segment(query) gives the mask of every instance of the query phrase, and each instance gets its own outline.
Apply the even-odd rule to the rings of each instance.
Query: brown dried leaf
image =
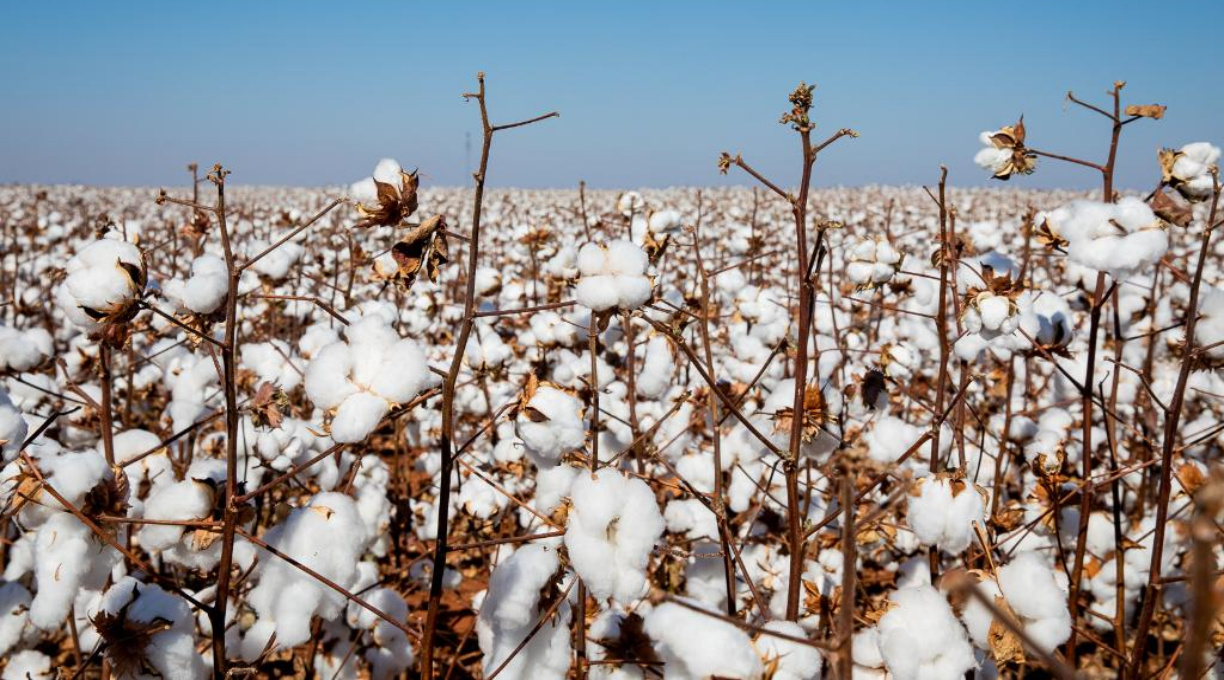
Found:
[[[1167,109],[1165,105],[1152,104],[1154,105],[1131,105],[1126,107],[1125,111],[1125,115],[1130,116],[1137,116],[1159,120],[1163,117]]]
[[[1025,654],[1023,644],[1019,637],[1012,628],[996,618],[992,621],[988,631],[988,645],[993,656],[999,666],[1012,662],[1021,663],[1025,662]],[[1019,627],[1016,617],[1005,599],[995,596],[995,605],[1007,615],[1015,627]]]

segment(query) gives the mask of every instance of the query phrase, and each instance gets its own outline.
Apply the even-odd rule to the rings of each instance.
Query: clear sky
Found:
[[[185,163],[222,161],[234,171],[233,181],[291,186],[348,182],[368,174],[379,157],[391,156],[423,172],[428,183],[455,185],[469,182],[465,137],[478,152],[478,110],[460,97],[486,71],[493,118],[505,122],[556,109],[562,118],[497,137],[489,183],[502,186],[569,187],[583,179],[600,188],[748,183],[744,177],[720,178],[715,163],[719,150],[738,152],[786,185],[795,181],[797,142],[776,120],[786,106],[785,96],[801,78],[816,83],[817,136],[848,126],[860,130],[861,139],[841,142],[820,160],[818,184],[931,183],[946,162],[954,184],[985,184],[985,175],[971,164],[980,130],[1010,124],[1023,112],[1033,147],[1103,158],[1108,132],[1094,115],[1064,103],[1066,90],[1100,102],[1113,80],[1126,79],[1128,101],[1169,105],[1164,121],[1128,126],[1120,158],[1123,186],[1147,187],[1156,179],[1155,149],[1202,139],[1223,143],[1220,28],[1224,2],[1085,2],[715,2],[335,2],[3,2],[0,16],[0,182],[72,182],[151,185],[181,184]],[[1022,186],[1097,186],[1089,171],[1048,162]]]

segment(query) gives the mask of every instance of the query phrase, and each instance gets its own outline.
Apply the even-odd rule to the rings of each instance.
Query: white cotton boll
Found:
[[[338,409],[332,421],[330,433],[333,440],[338,444],[362,442],[389,411],[389,404],[385,399],[369,392],[358,392],[345,399]]]
[[[681,215],[678,211],[671,209],[665,209],[652,213],[648,222],[650,231],[657,235],[663,235],[670,234],[679,230],[683,224],[683,219]]]
[[[583,246],[578,256],[579,269],[582,275],[575,289],[575,299],[582,305],[596,312],[604,311],[617,307],[626,310],[635,309],[649,300],[652,293],[652,284],[645,274],[648,263],[647,254],[631,241],[617,240],[605,245],[590,243]]]
[[[480,607],[476,628],[480,648],[484,655],[482,666],[486,676],[506,664],[498,677],[510,680],[528,680],[534,678],[545,680],[561,680],[566,677],[570,665],[569,604],[562,604],[555,616],[540,629],[511,661],[507,661],[537,623],[542,613],[539,606],[540,591],[552,580],[560,564],[555,550],[539,544],[529,544],[519,549],[494,569],[489,579],[488,590]]]
[[[577,255],[577,267],[580,273],[584,276],[594,276],[605,272],[607,268],[607,255],[606,250],[595,243],[587,243],[582,246]]]
[[[23,650],[8,657],[4,672],[0,676],[0,680],[51,680],[56,677],[52,670],[52,659],[41,652],[34,650]]]
[[[149,637],[141,652],[144,661],[153,672],[151,676],[187,680],[205,677],[208,671],[203,659],[195,649],[193,616],[187,602],[178,596],[168,593],[156,585],[144,584],[129,576],[119,580],[107,590],[98,606],[100,611],[136,624],[168,626]]]
[[[301,383],[302,375],[289,345],[278,339],[265,342],[244,344],[240,346],[241,366],[253,371],[259,381],[273,384],[286,391],[291,391]]]
[[[1083,200],[1075,201],[1064,208],[1049,214],[1046,219],[1068,242],[1067,252],[1070,260],[1085,267],[1106,272],[1117,279],[1124,279],[1156,263],[1167,251],[1168,241],[1163,222],[1157,218],[1148,205],[1136,197],[1127,196],[1112,204]]]
[[[852,642],[852,649],[855,666],[854,671],[854,678],[866,677],[873,678],[877,677],[872,671],[880,670],[882,676],[884,662],[879,645],[879,631],[877,627],[863,629],[853,635]]]
[[[673,499],[668,502],[664,514],[668,531],[677,534],[682,534],[687,538],[692,540],[711,539],[718,539],[718,529],[717,518],[712,511],[696,499]]]
[[[1200,201],[1209,198],[1214,190],[1214,180],[1210,171],[1218,163],[1221,153],[1219,148],[1207,142],[1194,142],[1181,147],[1169,173],[1177,183],[1177,188],[1182,195],[1193,201]]]
[[[326,409],[338,407],[344,400],[358,390],[347,378],[352,366],[352,358],[347,346],[341,342],[336,342],[322,348],[317,355],[307,366],[305,380],[305,388],[307,395],[316,406]]]
[[[981,325],[986,330],[996,332],[1003,332],[1004,325],[1012,314],[1012,302],[1004,296],[990,295],[978,300],[978,311],[981,317]]]
[[[552,513],[560,504],[562,500],[570,495],[570,490],[574,481],[582,471],[575,467],[568,465],[558,465],[551,468],[541,468],[536,475],[536,487],[533,505],[537,511],[547,515]]]
[[[37,367],[54,354],[54,340],[44,328],[16,329],[0,324],[0,372],[25,372]]]
[[[293,510],[284,522],[274,527],[266,535],[266,541],[281,552],[343,587],[354,579],[367,538],[359,511],[351,498],[339,493],[330,492],[317,494],[307,506]],[[260,560],[258,585],[250,592],[249,601],[263,626],[258,633],[275,633],[279,647],[293,647],[310,639],[310,626],[313,615],[328,618],[338,615],[346,601],[341,595],[283,560],[267,555]],[[244,642],[244,652],[251,650]]]
[[[646,594],[648,587],[646,572],[650,556],[664,529],[664,522],[653,493],[645,482],[610,469],[605,469],[592,475],[580,475],[571,488],[572,508],[569,512],[565,540],[572,566],[594,597],[601,599],[612,598],[622,603],[628,603]]]
[[[298,347],[300,355],[307,359],[313,358],[318,351],[339,340],[339,335],[336,330],[322,323],[317,323],[310,326],[299,340]]]
[[[936,546],[950,554],[958,554],[968,548],[975,538],[974,523],[982,527],[985,517],[985,499],[975,486],[958,480],[929,478],[920,483],[918,494],[910,497],[907,518],[910,527],[923,545]]]
[[[645,201],[639,192],[629,191],[621,194],[617,199],[616,208],[619,213],[626,216],[641,214],[645,207]]]
[[[183,285],[178,294],[180,306],[198,314],[210,314],[220,308],[227,298],[229,281],[227,269],[224,261],[215,255],[205,254],[194,259],[191,269],[191,276]]]
[[[662,395],[673,380],[675,367],[675,363],[670,344],[666,338],[660,335],[654,335],[647,343],[640,373],[636,378],[635,384],[638,396],[649,399],[655,399]]]
[[[1195,343],[1198,348],[1212,347],[1204,352],[1210,359],[1218,361],[1224,358],[1224,344],[1216,344],[1224,342],[1224,288],[1210,287],[1203,290],[1199,308],[1200,316],[1195,327]],[[0,400],[0,423],[3,421],[3,412],[2,400]],[[0,433],[3,433],[3,426],[0,424]]]
[[[15,582],[0,583],[0,658],[7,656],[10,650],[22,640],[30,629],[28,623],[28,611],[31,600],[31,595],[25,587]]]
[[[894,591],[889,598],[894,605],[879,621],[879,646],[882,658],[895,680],[956,679],[977,665],[965,631],[943,595],[930,586],[918,586]]]
[[[974,156],[974,163],[980,167],[994,174],[998,174],[1004,171],[1012,159],[1013,153],[1011,149],[1003,148],[997,148],[993,143],[992,139],[996,133],[991,131],[984,131],[979,136],[979,140],[983,146]]]
[[[1065,576],[1061,581],[1047,559],[1037,552],[1024,552],[999,570],[998,581],[1003,594],[1034,643],[1047,651],[1053,651],[1070,637],[1072,621],[1067,605],[1067,586]]]
[[[764,624],[762,632],[756,640],[756,647],[765,666],[775,668],[770,680],[819,680],[822,676],[823,657],[817,648],[788,639],[771,635],[767,631],[781,633],[794,638],[808,639],[807,633],[798,623],[776,620]]]
[[[67,274],[58,292],[60,304],[71,321],[82,328],[92,331],[98,327],[97,314],[114,314],[131,304],[141,292],[140,282],[134,280],[124,266],[143,269],[142,254],[134,244],[112,239],[102,239],[91,243],[71,258],[65,268]]]
[[[198,520],[208,518],[211,514],[215,500],[215,493],[211,485],[191,479],[185,480],[162,486],[150,496],[144,507],[144,518],[155,520]],[[185,527],[159,524],[146,524],[141,527],[137,535],[140,545],[149,550],[164,550],[178,543],[185,531]]]
[[[582,402],[571,394],[550,385],[541,385],[515,419],[515,431],[534,463],[543,470],[558,465],[563,454],[582,448],[585,444],[586,430],[582,415]]]
[[[280,244],[270,251],[266,250],[274,244],[261,240],[256,240],[249,245],[248,252],[251,257],[263,255],[252,267],[254,271],[263,276],[274,281],[284,280],[290,273],[293,266],[298,263],[305,253],[305,247],[295,242],[291,241]]]
[[[346,341],[337,341],[321,349],[306,367],[305,388],[308,396],[317,407],[337,410],[332,425],[332,439],[338,443],[354,443],[364,440],[394,405],[408,402],[434,381],[423,350],[414,340],[401,340],[388,321],[380,314],[368,314],[345,329]]]
[[[884,463],[894,463],[924,436],[928,428],[909,424],[899,418],[889,415],[881,415],[876,418],[871,430],[867,434],[865,440],[867,444],[869,457],[874,460]],[[952,443],[952,431],[945,423],[941,428],[939,452],[941,456],[946,455]],[[929,447],[925,446],[911,455],[910,460],[927,458]]]
[[[29,618],[34,625],[45,630],[59,629],[70,610],[74,598],[91,571],[92,560],[102,552],[91,531],[74,516],[66,512],[58,512],[42,525],[37,534],[35,572],[36,593],[30,607]]]
[[[0,388],[0,453],[2,457],[0,464],[7,464],[17,458],[21,447],[28,434],[28,426],[21,413],[12,402],[7,392]]]
[[[896,273],[901,260],[900,254],[884,239],[865,239],[853,246],[847,256],[847,276],[858,286],[874,285],[879,286],[889,281]]]
[[[740,680],[756,680],[763,677],[764,669],[748,635],[732,624],[673,602],[666,602],[651,610],[645,617],[644,630],[655,643],[655,650],[666,667],[668,680],[703,680],[712,676]],[[703,608],[701,604],[693,603],[689,606]]]

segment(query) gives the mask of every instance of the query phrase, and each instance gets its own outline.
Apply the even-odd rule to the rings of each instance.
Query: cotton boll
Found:
[[[660,335],[654,335],[647,343],[640,373],[636,378],[635,382],[638,396],[650,399],[659,398],[672,383],[675,367],[675,363],[670,344],[666,338]]]
[[[393,406],[408,402],[433,382],[424,352],[414,340],[401,340],[385,318],[374,313],[361,318],[346,329],[347,340],[334,342],[320,350],[307,366],[305,380],[306,393],[318,407],[337,410],[332,425],[332,438],[337,443],[354,443],[364,440]]]
[[[87,331],[94,331],[107,320],[121,318],[128,313],[145,287],[143,257],[136,245],[112,239],[102,239],[91,243],[70,259],[65,268],[67,275],[57,292],[60,306],[71,321]]]
[[[574,481],[571,491],[573,506],[569,513],[565,541],[573,568],[582,579],[593,596],[600,599],[612,598],[622,603],[628,603],[644,595],[648,587],[645,571],[651,554],[663,531],[664,523],[653,493],[645,482],[609,469],[590,475],[581,475]]]
[[[625,310],[636,309],[649,300],[652,292],[652,284],[645,274],[648,263],[647,254],[631,241],[617,240],[605,245],[587,243],[578,253],[578,268],[582,275],[575,290],[575,298],[581,305],[599,313],[616,307]]]
[[[31,600],[31,595],[27,589],[17,582],[5,582],[0,584],[0,658],[4,657],[32,630],[29,625],[28,611]]]
[[[216,494],[212,486],[192,479],[164,485],[149,497],[144,510],[144,518],[154,520],[200,520],[210,517],[214,506]],[[146,524],[141,527],[137,535],[140,545],[149,550],[164,550],[178,543],[185,531],[186,527],[163,524]]]
[[[788,639],[769,634],[770,631],[780,633],[791,637],[804,639],[808,637],[806,631],[795,622],[776,620],[765,624],[755,644],[765,666],[775,668],[770,680],[819,680],[822,676],[823,657],[817,648]]]
[[[157,677],[190,679],[206,677],[208,671],[203,659],[195,649],[193,617],[187,602],[178,596],[166,592],[156,585],[144,584],[129,576],[119,580],[106,591],[99,604],[99,613],[127,622],[128,626],[152,626],[160,630],[149,637],[142,647],[137,648],[130,639],[119,638],[108,640],[107,655],[122,653],[126,656],[137,655]]]
[[[41,652],[33,650],[25,650],[16,653],[9,657],[3,673],[0,677],[0,680],[51,680],[56,677],[52,670],[52,659]]]
[[[999,586],[1012,609],[1024,625],[1025,630],[1035,644],[1051,652],[1070,637],[1072,620],[1067,607],[1067,587],[1065,575],[1056,572],[1045,557],[1036,552],[1024,552],[1000,569],[998,574]]]
[[[1067,253],[1070,260],[1085,267],[1106,272],[1118,279],[1124,279],[1158,261],[1167,251],[1168,241],[1163,222],[1154,214],[1149,206],[1136,197],[1127,196],[1112,204],[1084,200],[1076,201],[1060,211],[1051,212],[1046,218],[1047,223],[1068,241]]]
[[[34,369],[54,354],[54,341],[50,334],[43,328],[16,329],[0,324],[0,372],[22,372]]]
[[[536,544],[528,544],[518,550],[494,569],[490,577],[488,590],[480,607],[476,628],[480,648],[484,655],[482,666],[486,676],[506,664],[498,677],[510,680],[528,680],[536,677],[545,680],[561,680],[566,677],[570,665],[569,604],[564,602],[557,612],[530,640],[510,662],[506,662],[532,630],[542,614],[539,599],[542,589],[553,579],[560,565],[555,549]]]
[[[877,287],[889,281],[896,273],[902,259],[900,255],[887,241],[880,239],[866,239],[851,247],[847,257],[847,274],[851,281],[860,287]]]
[[[549,385],[541,385],[515,419],[515,431],[533,462],[543,470],[558,465],[563,454],[581,448],[585,445],[586,431],[582,415],[582,402],[568,392]]]
[[[625,216],[629,216],[643,213],[645,206],[645,202],[640,193],[633,191],[629,191],[621,194],[617,199],[616,208],[618,212]]]
[[[224,261],[215,255],[205,254],[196,258],[192,264],[191,275],[171,296],[181,308],[200,314],[207,315],[218,310],[227,298],[229,281],[228,271]]]
[[[737,626],[673,602],[666,602],[652,609],[645,617],[645,631],[655,644],[655,651],[664,663],[669,680],[703,680],[712,676],[740,680],[756,680],[763,677],[764,669],[749,637]],[[703,608],[701,604],[691,603],[691,607]]]
[[[1171,155],[1172,166],[1165,168],[1169,183],[1180,192],[1183,196],[1192,201],[1202,201],[1210,198],[1214,188],[1214,180],[1211,173],[1212,168],[1216,166],[1221,154],[1219,148],[1207,142],[1196,142],[1185,145]],[[1166,152],[1162,152],[1162,164],[1166,162]]]
[[[910,497],[907,518],[910,527],[923,545],[936,546],[950,554],[960,554],[974,541],[974,525],[983,526],[985,519],[985,504],[984,493],[974,486],[959,480],[928,478],[920,484],[917,494]]]
[[[1224,359],[1224,340],[1224,288],[1208,287],[1203,290],[1199,305],[1200,316],[1195,326],[1195,343],[1199,348],[1212,347],[1204,352],[1210,360],[1218,362]],[[0,400],[0,423],[3,422],[3,406]],[[4,427],[0,425],[0,433]],[[0,434],[0,440],[4,436]]]
[[[61,626],[69,612],[77,592],[84,587],[99,587],[113,561],[114,550],[100,543],[88,528],[74,516],[66,512],[56,512],[39,528],[35,548],[35,577],[36,589],[29,613],[31,623],[44,630],[53,630]]]
[[[932,587],[923,585],[894,591],[888,598],[894,606],[879,621],[879,649],[886,666],[896,680],[913,680],[943,678],[951,679],[960,677],[977,665],[964,629],[944,597]]]
[[[677,231],[682,227],[683,219],[681,215],[678,211],[671,209],[665,209],[652,213],[648,221],[650,231],[657,235],[665,235],[673,233]]]
[[[2,458],[0,464],[8,464],[17,458],[21,447],[28,433],[28,427],[21,413],[12,402],[7,392],[0,388],[0,454]]]
[[[357,566],[367,540],[360,513],[352,499],[342,494],[333,492],[317,494],[307,506],[293,510],[284,522],[274,527],[266,535],[266,541],[274,548],[341,586],[350,582],[357,575]],[[279,647],[292,647],[307,641],[310,636],[310,625],[313,615],[328,618],[339,614],[345,602],[342,596],[285,561],[271,555],[265,555],[260,562],[258,583],[249,596],[250,605],[259,616],[256,635],[275,633]],[[244,656],[250,651],[257,655],[261,649],[244,639]]]

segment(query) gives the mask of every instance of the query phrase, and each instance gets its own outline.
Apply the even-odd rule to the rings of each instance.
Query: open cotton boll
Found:
[[[582,415],[582,402],[570,393],[550,385],[540,385],[525,407],[518,413],[515,422],[515,431],[533,462],[541,469],[551,468],[559,463],[563,454],[581,448],[585,445],[586,430]]]
[[[372,646],[364,652],[363,657],[370,665],[371,680],[385,680],[406,670],[413,664],[415,657],[410,643],[403,630],[364,608],[358,608],[356,626],[369,632]],[[379,587],[367,592],[362,598],[369,604],[402,623],[407,622],[409,609],[402,596],[389,588]]]
[[[870,458],[883,463],[894,463],[921,439],[928,429],[917,425],[912,425],[896,417],[886,414],[877,417],[865,438]],[[945,423],[940,426],[941,431],[939,453],[942,458],[950,449],[953,439],[951,428]],[[910,456],[910,460],[925,459],[930,447],[924,447]]]
[[[1224,342],[1224,288],[1210,287],[1204,290],[1200,300],[1199,309],[1200,316],[1195,327],[1195,343],[1198,348],[1212,347],[1206,350],[1205,355],[1213,362],[1224,360],[1224,344],[1218,344]],[[0,400],[0,411],[2,411],[2,400]],[[0,424],[4,417],[0,414]],[[4,435],[0,434],[0,440]]]
[[[354,443],[364,440],[393,406],[408,402],[433,382],[424,351],[416,341],[400,338],[385,319],[377,315],[366,315],[345,329],[346,340],[334,342],[320,350],[306,367],[305,384],[307,395],[316,406],[325,409],[337,409],[331,425],[331,437],[337,443]]]
[[[354,577],[367,539],[362,519],[354,501],[344,494],[330,492],[317,494],[307,506],[293,510],[284,522],[272,528],[264,537],[271,546],[333,582],[345,587]],[[258,585],[249,594],[249,603],[258,616],[256,635],[243,640],[243,656],[250,659],[258,655],[270,634],[274,632],[279,647],[293,647],[310,639],[310,626],[313,615],[328,618],[338,615],[346,600],[336,592],[282,559],[265,554],[260,561]]]
[[[71,258],[65,268],[67,275],[57,292],[60,305],[70,320],[83,329],[92,331],[107,320],[123,317],[134,305],[144,288],[144,267],[141,251],[133,244],[113,239],[102,239],[91,243]]]
[[[636,309],[648,301],[652,293],[652,283],[644,274],[649,263],[646,253],[639,247],[627,240],[617,240],[605,245],[586,243],[578,253],[578,268],[581,275],[574,293],[579,304],[599,313],[616,307],[625,310]]]
[[[764,676],[764,668],[748,635],[735,625],[673,602],[665,602],[651,610],[645,617],[644,630],[653,641],[656,652],[665,665],[668,680],[703,680],[714,676],[731,680],[758,680]],[[690,606],[704,609],[703,604],[692,602]]]
[[[580,475],[571,486],[572,508],[569,513],[564,541],[573,567],[594,597],[601,599],[612,598],[624,604],[646,595],[648,587],[646,572],[651,553],[663,533],[664,525],[654,494],[646,483],[611,469],[605,469],[591,475]]]
[[[645,206],[645,202],[640,193],[633,191],[623,192],[618,198],[616,205],[617,211],[623,215],[628,216],[643,213]]]
[[[288,276],[293,266],[298,263],[305,253],[304,247],[296,242],[291,241],[280,244],[273,250],[264,253],[272,244],[263,240],[255,240],[247,247],[248,257],[263,256],[251,266],[254,271],[274,281],[280,281]]]
[[[54,354],[54,341],[49,332],[42,328],[17,329],[0,324],[0,372],[22,372],[34,369]]]
[[[884,662],[895,680],[956,679],[977,666],[971,646],[966,637],[966,632],[943,595],[927,584],[894,591],[888,598],[894,606],[878,621],[879,647]]]
[[[1211,171],[1220,158],[1221,149],[1207,142],[1195,142],[1184,146],[1174,153],[1172,167],[1167,169],[1171,184],[1184,196],[1193,201],[1201,201],[1210,198],[1214,190],[1214,180]]]
[[[229,281],[228,272],[223,259],[211,254],[205,254],[196,258],[192,264],[190,277],[185,281],[169,281],[163,290],[180,308],[204,315],[210,314],[220,309],[227,297]]]
[[[992,140],[995,133],[991,131],[983,131],[978,137],[983,146],[975,155],[973,160],[975,164],[997,176],[1006,172],[1013,159],[1013,151],[1009,148],[1001,148],[996,146]]]
[[[192,479],[187,479],[162,486],[149,497],[144,509],[144,518],[155,520],[199,520],[208,518],[211,514],[214,506],[216,493],[211,485]],[[147,524],[141,526],[137,536],[141,546],[150,550],[164,550],[178,543],[186,530],[186,527],[163,524]]]
[[[649,228],[651,232],[657,235],[666,235],[677,231],[683,226],[683,219],[681,215],[678,211],[671,209],[664,209],[651,214],[648,221]]]
[[[28,611],[31,600],[31,595],[27,589],[18,582],[2,582],[0,586],[0,658],[7,656],[10,650],[22,640],[32,630],[28,623]]]
[[[243,344],[240,348],[241,366],[254,372],[259,381],[271,383],[286,391],[295,389],[302,382],[302,372],[297,359],[288,343],[276,339],[265,342]]]
[[[1168,240],[1163,221],[1159,219],[1148,205],[1136,197],[1127,196],[1114,203],[1079,200],[1047,215],[1045,221],[1052,230],[1068,241],[1067,254],[1071,261],[1094,270],[1103,271],[1118,279],[1124,279],[1155,264],[1168,250]]]
[[[889,281],[896,273],[900,266],[901,256],[888,241],[881,239],[865,239],[852,247],[847,257],[847,275],[853,283],[861,287],[877,287]]]
[[[8,393],[0,387],[0,453],[2,457],[0,464],[7,464],[17,458],[21,447],[28,433],[28,426],[21,413],[12,402]]]
[[[770,680],[819,680],[822,676],[823,657],[817,648],[774,635],[770,635],[768,630],[792,637],[805,639],[809,636],[799,624],[790,621],[774,620],[765,624],[755,644],[765,666],[773,668]]]
[[[117,556],[114,550],[97,540],[92,531],[73,515],[66,512],[56,512],[39,528],[34,548],[35,562],[35,596],[31,604],[29,614],[31,623],[44,630],[53,630],[62,625],[79,590],[86,588],[100,588]]]
[[[1054,569],[1047,558],[1037,552],[1031,551],[1018,554],[1011,562],[1000,569],[998,575],[999,586],[1005,598],[1024,626],[1025,631],[1032,639],[1034,643],[1047,651],[1052,651],[1068,639],[1071,632],[1072,621],[1066,600],[1068,587],[1065,574]]]
[[[718,529],[717,518],[711,510],[696,499],[673,499],[668,501],[664,514],[667,530],[673,533],[682,534],[690,540],[713,539],[718,539]]]
[[[660,335],[654,335],[647,343],[640,373],[636,378],[635,384],[638,396],[649,399],[659,398],[673,382],[675,363],[670,344],[666,338]]]
[[[360,203],[375,204],[379,201],[375,181],[398,186],[400,181],[401,165],[394,159],[385,158],[379,161],[371,177],[367,177],[349,186],[349,196]]]
[[[94,623],[105,642],[107,658],[140,659],[142,668],[150,671],[137,673],[131,677],[172,678],[187,680],[206,677],[208,670],[202,658],[195,650],[194,625],[192,614],[187,602],[178,596],[168,593],[156,585],[141,583],[128,575],[113,584],[102,597]],[[159,631],[146,638],[131,635],[130,628],[147,626]]]
[[[555,576],[560,564],[556,551],[543,545],[529,544],[516,551],[494,569],[489,579],[488,590],[481,604],[476,626],[479,646],[483,654],[482,667],[486,676],[506,664],[497,677],[509,680],[561,680],[566,677],[570,665],[569,604],[564,602],[555,614],[507,664],[511,656],[536,625],[542,613],[539,600],[542,590]]]
[[[52,671],[52,659],[45,654],[35,650],[23,650],[7,658],[3,674],[0,676],[0,680],[52,680],[56,675]]]
[[[920,483],[916,495],[910,495],[907,516],[908,524],[922,545],[936,546],[948,553],[955,555],[965,550],[974,540],[974,523],[983,527],[985,518],[985,494],[976,486],[963,481],[945,478],[926,478]]]

